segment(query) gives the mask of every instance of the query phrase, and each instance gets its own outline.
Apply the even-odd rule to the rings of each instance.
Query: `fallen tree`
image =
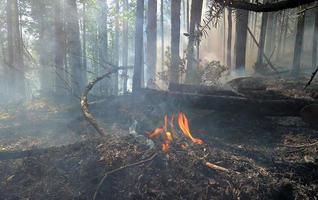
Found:
[[[140,89],[137,93],[150,103],[156,105],[160,102],[165,102],[166,105],[170,107],[182,107],[203,109],[207,109],[230,112],[250,112],[259,114],[263,115],[276,116],[300,116],[300,110],[305,106],[314,103],[314,101],[305,99],[295,99],[291,98],[285,99],[266,100],[260,99],[252,99],[245,97],[238,96],[220,95],[212,95],[192,94],[186,93],[161,91],[149,89]]]

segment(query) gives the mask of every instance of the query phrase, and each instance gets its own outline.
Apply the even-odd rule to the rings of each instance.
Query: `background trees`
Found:
[[[266,66],[269,62],[263,58],[265,54],[274,66],[283,71],[287,70],[296,77],[317,65],[317,47],[318,17],[316,5],[313,0],[297,1],[284,0],[276,1],[267,0],[257,3],[253,1],[234,1],[202,0],[198,1],[184,0],[118,0],[55,0],[51,1],[19,0],[5,0],[5,6],[1,7],[0,23],[1,41],[0,56],[3,100],[25,99],[41,96],[66,99],[79,96],[87,82],[105,73],[110,68],[114,69],[120,67],[119,71],[101,82],[93,91],[95,95],[116,95],[147,86],[165,90],[170,82],[200,84],[202,71],[209,61],[217,60],[241,72],[253,72],[255,63]],[[254,46],[255,41],[247,34],[248,27],[259,44]]]

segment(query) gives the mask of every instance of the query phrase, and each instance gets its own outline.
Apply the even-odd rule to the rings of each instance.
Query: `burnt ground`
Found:
[[[33,149],[28,155],[15,159],[0,160],[0,199],[92,199],[97,187],[105,173],[156,155],[153,159],[136,166],[131,166],[113,173],[106,178],[98,192],[96,199],[318,199],[318,168],[317,145],[309,145],[318,141],[318,131],[302,121],[300,117],[262,116],[240,110],[231,113],[212,110],[202,110],[191,108],[172,108],[159,101],[157,105],[132,101],[128,95],[118,98],[107,99],[107,102],[100,102],[90,107],[101,123],[107,130],[108,136],[104,138],[97,137],[94,131],[81,116],[78,107],[68,107],[54,104],[40,99],[24,105],[3,108],[1,116],[0,156],[6,152]],[[180,148],[178,143],[174,143],[167,155],[160,150],[160,141],[154,140],[154,146],[149,145],[145,132],[162,125],[162,118],[164,113],[170,114],[175,113],[180,109],[188,115],[193,134],[204,141],[204,145],[194,145],[188,142],[189,146],[185,149]],[[291,95],[304,95],[301,90],[295,90],[290,82],[290,91],[278,84],[271,86]],[[227,172],[212,169],[206,166],[206,161],[227,168]],[[134,120],[138,122],[136,131],[140,136],[130,135]]]

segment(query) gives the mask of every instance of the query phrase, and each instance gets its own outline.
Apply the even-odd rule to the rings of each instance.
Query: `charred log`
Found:
[[[215,87],[200,85],[194,85],[182,84],[170,83],[169,86],[169,91],[171,92],[190,93],[194,94],[211,95],[217,95],[234,96],[239,96],[238,94],[230,90],[223,90]]]
[[[170,107],[191,107],[199,109],[207,109],[218,110],[228,112],[241,112],[241,111],[254,113],[262,115],[275,116],[299,116],[301,109],[305,106],[313,103],[313,101],[305,99],[291,99],[293,98],[283,99],[268,100],[258,99],[252,99],[244,97],[237,96],[221,95],[212,95],[192,94],[173,92],[159,91],[148,89],[139,90],[139,95],[144,96],[146,100],[151,103],[156,104],[159,102],[164,102],[168,105],[173,105]]]

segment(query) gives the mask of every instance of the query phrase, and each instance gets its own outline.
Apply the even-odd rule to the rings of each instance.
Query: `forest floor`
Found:
[[[109,135],[103,138],[97,137],[94,131],[81,115],[79,106],[57,105],[43,99],[35,100],[26,104],[7,105],[1,108],[0,123],[0,159],[2,153],[33,149],[35,153],[21,158],[0,160],[0,199],[92,199],[97,190],[96,199],[318,199],[318,131],[302,121],[300,117],[283,116],[261,116],[239,110],[235,113],[189,108],[182,110],[189,117],[190,127],[194,135],[205,142],[201,145],[194,145],[189,143],[186,149],[180,148],[177,144],[173,145],[168,153],[162,153],[160,143],[155,140],[152,146],[144,133],[162,125],[163,113],[171,114],[159,102],[157,107],[141,102],[134,103],[122,97],[100,104],[93,105],[91,109],[106,130]],[[307,90],[303,90],[305,79],[300,81],[284,80],[275,81],[265,80],[266,87],[279,92],[284,95],[296,98],[313,98],[318,88],[318,83],[314,82]],[[96,188],[106,173],[124,166],[124,168],[109,174],[102,183],[100,189]],[[134,120],[138,122],[136,130],[140,135],[131,134]],[[223,167],[225,171],[208,167],[207,162]],[[143,162],[136,165],[129,165],[139,161]]]

